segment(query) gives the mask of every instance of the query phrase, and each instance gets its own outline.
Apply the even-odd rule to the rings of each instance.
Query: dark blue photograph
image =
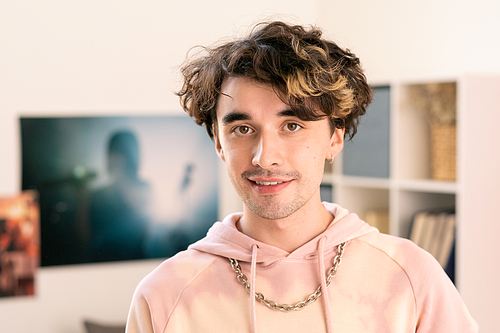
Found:
[[[203,127],[197,126],[188,116],[150,116],[128,117],[25,117],[20,118],[22,154],[22,189],[35,190],[39,192],[41,228],[41,265],[48,266],[170,257],[205,235],[208,229],[218,219],[218,186],[217,157],[214,146]]]

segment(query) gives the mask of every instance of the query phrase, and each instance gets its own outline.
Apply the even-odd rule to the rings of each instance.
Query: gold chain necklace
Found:
[[[279,310],[284,312],[297,311],[314,302],[323,294],[321,284],[314,293],[310,294],[307,298],[292,305],[290,304],[279,304],[267,298],[261,292],[256,292],[255,295],[256,300],[264,304],[269,308],[275,310]],[[338,244],[337,253],[333,260],[333,266],[328,271],[326,278],[326,288],[330,286],[332,278],[336,275],[338,266],[340,265],[345,246],[345,242]],[[246,275],[242,272],[241,267],[236,259],[229,258],[232,267],[236,274],[236,277],[239,282],[244,285],[247,292],[250,293],[250,284]]]

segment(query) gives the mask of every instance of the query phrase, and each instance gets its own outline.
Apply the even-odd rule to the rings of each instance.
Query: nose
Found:
[[[282,165],[283,161],[283,155],[284,153],[279,141],[279,138],[272,134],[264,134],[259,137],[256,145],[254,148],[252,163],[254,166],[258,166],[264,169],[270,168],[274,166],[278,166]]]

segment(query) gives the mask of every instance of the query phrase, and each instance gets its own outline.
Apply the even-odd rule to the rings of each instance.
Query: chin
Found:
[[[251,200],[247,200],[249,201],[244,201],[245,204],[253,213],[261,218],[269,220],[277,220],[284,219],[292,215],[304,205],[297,201],[286,204],[282,202],[274,202],[256,203]]]

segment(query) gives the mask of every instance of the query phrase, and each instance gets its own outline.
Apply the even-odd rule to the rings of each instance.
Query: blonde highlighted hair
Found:
[[[344,128],[346,137],[352,138],[356,132],[360,116],[364,114],[372,98],[372,93],[357,57],[348,50],[343,50],[333,42],[323,39],[321,30],[314,27],[308,29],[298,25],[288,25],[282,21],[258,24],[248,37],[210,48],[204,48],[204,53],[187,61],[181,69],[185,81],[181,89],[177,94],[180,98],[183,109],[200,125],[205,125],[209,135],[213,138],[212,125],[217,126],[216,109],[222,83],[227,76],[242,76],[272,86],[284,103],[288,104],[297,116],[303,120],[313,121],[327,117],[330,121],[333,133],[335,128]]]

